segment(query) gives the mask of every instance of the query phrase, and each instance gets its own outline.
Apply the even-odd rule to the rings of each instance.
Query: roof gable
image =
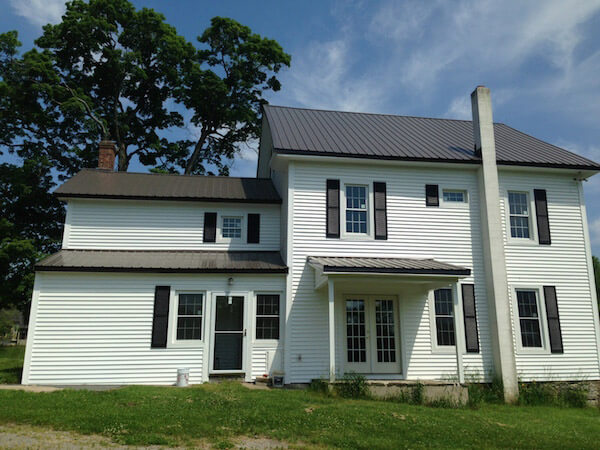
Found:
[[[481,160],[476,154],[474,148],[472,122],[464,120],[440,119],[405,116],[304,109],[265,105],[264,111],[271,130],[274,150],[279,153],[306,154],[381,159],[394,159],[412,161],[429,161],[479,164]],[[496,150],[498,164],[600,170],[600,165],[586,158],[528,135],[501,123],[494,123]]]

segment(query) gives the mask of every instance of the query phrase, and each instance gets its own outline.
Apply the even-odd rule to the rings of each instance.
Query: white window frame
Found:
[[[449,186],[441,186],[440,206],[447,208],[469,208],[469,194],[467,189],[459,187]],[[444,198],[444,192],[459,192],[463,194],[463,202],[458,202],[446,201]]]
[[[513,312],[513,320],[514,324],[517,353],[524,354],[550,354],[550,348],[548,340],[547,315],[546,317],[545,299],[542,286],[522,285],[518,285],[511,288],[512,299],[511,303]],[[519,311],[518,306],[517,291],[535,291],[538,311],[538,317],[540,324],[540,336],[542,347],[523,347],[522,342]]]
[[[251,331],[252,333],[250,342],[258,344],[258,347],[271,347],[276,348],[280,343],[283,344],[285,336],[284,335],[284,328],[285,322],[284,318],[285,314],[284,311],[285,303],[283,291],[254,291],[253,296],[252,315],[251,320],[252,324]],[[258,295],[279,295],[279,339],[256,339],[257,301]]]
[[[505,203],[505,218],[507,243],[511,245],[537,245],[538,241],[537,220],[534,220],[534,214],[536,214],[533,190],[528,188],[521,188],[515,185],[513,188],[507,189],[504,197]],[[510,210],[509,193],[519,193],[526,194],[529,206],[529,228],[530,234],[529,238],[522,238],[512,237],[511,231],[510,216],[511,218]]]
[[[455,343],[458,342],[456,320],[456,315],[454,297],[455,293],[451,286],[443,286],[430,290],[428,296],[428,302],[430,321],[430,333],[431,337],[432,353],[439,354],[456,354],[456,345],[438,345],[437,338],[437,331],[435,307],[435,290],[440,289],[448,289],[451,291],[455,333]],[[457,287],[456,293],[459,297],[459,304],[462,308],[462,296],[461,292],[462,290],[460,284]],[[463,354],[465,353],[465,349],[463,349]]]
[[[359,180],[341,180],[340,197],[341,206],[340,211],[340,225],[341,231],[340,235],[342,239],[351,240],[370,240],[374,239],[373,232],[374,227],[372,209],[374,204],[373,200],[372,183],[366,183]],[[346,186],[358,186],[366,188],[366,205],[367,227],[367,233],[354,233],[346,231],[346,204]]]
[[[206,329],[207,323],[206,319],[207,305],[207,291],[203,290],[175,290],[171,289],[171,296],[168,325],[168,348],[203,348],[206,338]],[[195,340],[177,340],[177,333],[178,310],[180,294],[203,294],[202,315],[202,324],[201,339]]]
[[[227,214],[218,214],[218,222],[217,226],[218,230],[217,235],[217,242],[224,243],[237,243],[244,242],[246,234],[246,214],[241,213],[237,212],[228,212]],[[223,236],[223,226],[225,218],[239,218],[241,225],[240,238],[232,238]]]

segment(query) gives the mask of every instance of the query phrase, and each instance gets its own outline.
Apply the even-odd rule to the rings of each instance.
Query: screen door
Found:
[[[242,370],[243,326],[243,320],[244,296],[216,296],[214,343],[214,360],[213,369],[223,371],[229,370],[236,371]]]

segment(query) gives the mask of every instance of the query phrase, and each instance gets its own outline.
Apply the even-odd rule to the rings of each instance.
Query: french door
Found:
[[[397,301],[395,297],[389,296],[374,295],[366,296],[346,296],[344,307],[345,321],[345,371],[349,372],[381,374],[401,372],[400,358],[398,316]]]

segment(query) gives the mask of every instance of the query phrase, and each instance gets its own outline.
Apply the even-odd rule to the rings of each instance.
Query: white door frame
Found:
[[[248,313],[249,307],[248,302],[249,296],[248,292],[211,292],[209,342],[209,374],[244,374],[247,368],[248,342]],[[219,296],[232,297],[243,297],[243,313],[242,336],[242,366],[241,370],[215,370],[214,365],[215,326],[216,318],[216,301]]]
[[[364,374],[376,374],[397,375],[399,376],[403,374],[403,359],[402,342],[400,334],[400,308],[398,296],[393,294],[344,294],[342,297],[343,304],[341,310],[343,314],[341,320],[343,329],[342,362],[343,371],[353,371]],[[349,363],[347,360],[347,335],[346,312],[346,300],[363,300],[365,303],[365,327],[367,358],[365,363]],[[375,304],[375,300],[393,300],[393,306],[396,359],[396,363],[381,363],[377,362],[377,350],[376,329]]]

